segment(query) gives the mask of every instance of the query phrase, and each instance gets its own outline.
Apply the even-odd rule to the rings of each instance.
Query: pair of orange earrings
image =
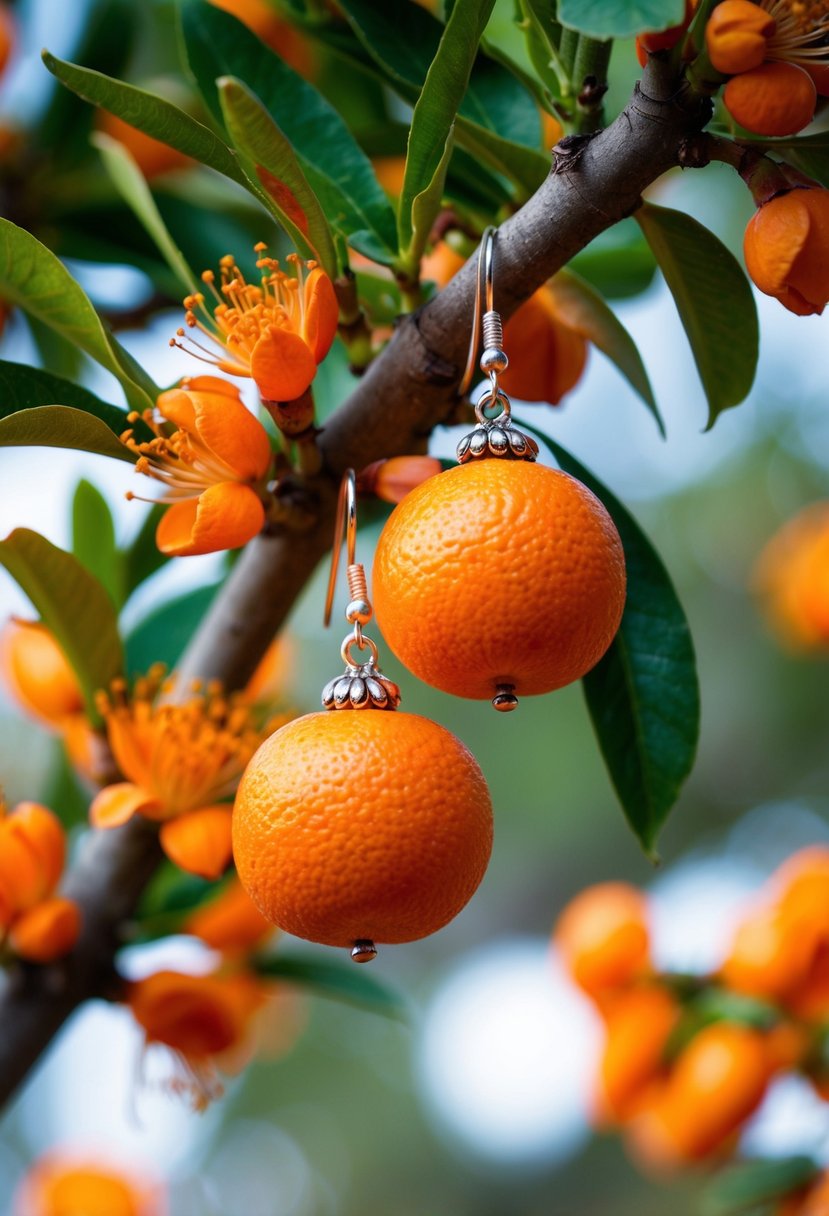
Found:
[[[356,562],[356,490],[354,472],[347,471],[341,490],[325,619],[330,620],[343,527],[347,537],[350,633],[340,649],[346,669],[323,689],[323,712],[296,719],[267,739],[248,765],[237,794],[233,823],[234,853],[240,879],[263,914],[287,932],[316,942],[349,948],[356,962],[370,961],[378,943],[399,943],[423,938],[446,925],[469,900],[486,872],[492,845],[492,807],[485,780],[472,754],[452,734],[428,719],[397,711],[400,690],[379,670],[377,646],[362,630],[373,615],[363,567]],[[512,425],[509,400],[497,384],[507,364],[500,318],[493,305],[494,230],[488,229],[481,244],[472,343],[461,392],[471,383],[481,327],[484,349],[479,365],[491,382],[476,406],[477,427],[458,445],[459,466],[424,481],[396,507],[381,533],[374,564],[374,595],[379,623],[393,652],[414,674],[443,691],[475,699],[491,698],[496,709],[511,710],[520,696],[549,692],[582,677],[603,656],[618,629],[624,604],[625,570],[621,539],[606,509],[582,483],[564,473],[535,463],[538,445]]]

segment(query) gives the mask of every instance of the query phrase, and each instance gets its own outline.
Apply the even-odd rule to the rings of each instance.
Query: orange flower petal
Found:
[[[74,901],[62,898],[55,898],[40,903],[17,919],[8,938],[13,950],[21,957],[36,963],[47,963],[62,957],[72,949],[77,941],[81,925],[80,909]]]
[[[259,340],[254,347],[251,358],[251,374],[263,399],[282,402],[294,400],[307,391],[316,373],[316,361],[313,353],[303,338],[290,330],[273,325]]]
[[[177,387],[166,391],[159,395],[156,402],[156,407],[163,417],[180,429],[190,432],[195,431],[196,419],[192,398],[184,388]]]
[[[59,880],[65,860],[65,837],[61,823],[51,811],[37,803],[27,802],[18,805],[13,812],[0,822],[0,884],[15,911],[26,910],[50,895]]]
[[[141,814],[153,819],[158,818],[161,804],[144,789],[131,783],[118,783],[107,787],[100,791],[92,802],[89,812],[90,822],[93,827],[101,829],[113,828],[124,824],[136,814]]]
[[[233,878],[216,898],[198,908],[183,924],[184,931],[199,938],[214,950],[228,950],[249,951],[275,931],[273,926],[259,911],[237,878]]]
[[[242,402],[237,393],[232,394],[200,391],[191,393],[196,419],[195,425],[198,436],[218,457],[232,468],[240,480],[250,481],[262,479],[267,471],[272,455],[270,441],[266,430]]]
[[[760,66],[765,61],[768,41],[775,31],[776,23],[770,13],[749,0],[724,0],[713,9],[707,24],[705,34],[709,57],[716,70],[727,75],[743,72]]]
[[[744,242],[744,254],[749,275],[758,288],[766,294],[776,295],[784,289],[795,260],[805,245],[810,226],[809,212],[798,197],[804,192],[794,189],[789,194],[773,199],[757,211],[747,226]]]
[[[753,133],[769,136],[785,136],[797,133],[810,123],[814,115],[817,97],[815,84],[807,72],[792,63],[766,62],[760,66],[732,77],[725,86],[723,100],[732,117],[741,125]]]
[[[0,672],[13,696],[24,709],[49,726],[59,724],[65,717],[83,710],[83,698],[74,673],[51,633],[40,622],[10,620],[0,634]]]
[[[224,482],[207,488],[198,498],[175,503],[166,511],[157,528],[156,543],[161,552],[173,556],[197,555],[241,547],[260,532],[265,522],[265,513],[261,500],[250,487],[233,482]]]
[[[305,286],[306,305],[304,335],[318,365],[326,357],[336,335],[339,315],[339,307],[334,287],[328,275],[318,267],[309,273]]]
[[[224,805],[218,805],[186,813],[169,820],[162,827],[160,837],[162,847],[169,858],[183,869],[209,879],[218,878],[228,866],[232,855],[231,838],[231,807]]]

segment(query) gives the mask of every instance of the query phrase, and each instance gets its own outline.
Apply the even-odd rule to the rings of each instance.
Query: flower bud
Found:
[[[58,819],[50,810],[36,803],[25,802],[18,805],[13,812],[0,820],[0,887],[15,913],[26,911],[50,896],[57,884],[62,871],[65,857],[65,841],[63,829]]]
[[[813,120],[817,98],[817,91],[813,80],[805,70],[792,63],[774,61],[766,63],[732,77],[726,85],[723,94],[724,104],[736,122],[752,133],[768,136],[784,136],[797,133]]]
[[[747,270],[755,285],[764,293],[775,297],[789,310],[799,315],[820,314],[829,300],[829,191],[817,188],[797,188],[773,198],[761,206],[747,226],[744,242],[744,251]],[[769,67],[781,67],[786,65],[765,65]]]
[[[706,46],[711,63],[716,70],[727,75],[742,73],[760,66],[765,60],[769,37],[774,33],[776,24],[774,18],[764,9],[749,0],[724,0],[713,11],[706,27]]]
[[[410,492],[423,482],[442,471],[442,466],[439,459],[427,456],[403,456],[375,462],[361,471],[359,478],[359,487],[361,491],[372,494],[386,502],[397,504]]]
[[[12,619],[0,631],[0,671],[9,690],[24,709],[47,725],[57,726],[70,716],[83,712],[84,702],[75,674],[53,636],[42,623]]]
[[[64,956],[73,948],[78,938],[81,926],[80,910],[74,901],[63,898],[53,898],[41,902],[19,917],[15,922],[9,934],[9,943],[18,956],[32,962],[43,964],[51,962]]]

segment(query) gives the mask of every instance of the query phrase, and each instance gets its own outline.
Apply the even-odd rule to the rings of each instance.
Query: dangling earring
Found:
[[[471,382],[482,325],[484,350],[479,365],[491,382],[475,407],[478,424],[458,445],[459,467],[439,473],[412,491],[394,510],[379,537],[374,566],[374,589],[378,621],[386,641],[400,661],[419,678],[443,691],[474,699],[491,698],[494,708],[505,712],[516,707],[519,696],[546,693],[580,678],[597,663],[612,642],[623,614],[626,580],[622,544],[612,519],[599,501],[578,479],[535,463],[539,447],[512,424],[510,401],[497,382],[507,365],[500,317],[494,307],[494,229],[488,228],[482,237],[470,354],[460,391],[464,393]]]
[[[356,479],[349,469],[342,482],[325,617],[330,619],[344,523],[347,538],[349,602],[345,614],[353,629],[340,648],[346,670],[327,684],[322,695],[324,710],[292,721],[270,736],[251,759],[238,789],[233,816],[233,848],[239,877],[263,915],[287,932],[318,943],[349,948],[355,962],[371,961],[378,943],[401,943],[425,937],[446,925],[468,902],[484,876],[492,846],[492,808],[486,783],[474,757],[454,735],[426,718],[398,711],[399,689],[380,672],[376,643],[362,632],[372,615],[364,567],[356,562]]]

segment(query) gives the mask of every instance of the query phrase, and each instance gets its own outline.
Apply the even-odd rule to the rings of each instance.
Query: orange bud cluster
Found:
[[[764,201],[747,226],[744,241],[744,252],[747,270],[755,285],[764,293],[775,297],[789,310],[798,315],[820,314],[829,300],[829,191],[818,187],[799,186]]]
[[[650,958],[647,899],[640,891],[620,883],[603,884],[583,891],[563,912],[555,930],[555,944],[575,983],[595,1002],[605,1024],[605,1041],[597,1072],[596,1121],[623,1126],[630,1151],[647,1167],[668,1169],[726,1155],[733,1149],[745,1122],[759,1107],[774,1076],[796,1068],[810,1075],[818,1092],[829,1099],[829,1070],[823,1071],[819,1047],[829,1025],[829,847],[813,847],[794,856],[774,876],[765,895],[738,930],[724,965],[716,975],[681,976],[655,971]]]
[[[55,815],[45,807],[32,802],[23,802],[9,813],[0,804],[0,940],[18,957],[37,963],[49,963],[68,953],[75,944],[80,930],[80,913],[76,903],[55,894],[64,866],[66,848],[63,827]]]
[[[706,48],[713,68],[732,78],[726,83],[723,96],[724,104],[736,122],[753,133],[768,136],[786,136],[800,131],[812,121],[819,93],[825,92],[829,63],[826,36],[829,31],[829,15],[824,4],[794,4],[787,0],[723,0],[714,8],[706,28]]]

